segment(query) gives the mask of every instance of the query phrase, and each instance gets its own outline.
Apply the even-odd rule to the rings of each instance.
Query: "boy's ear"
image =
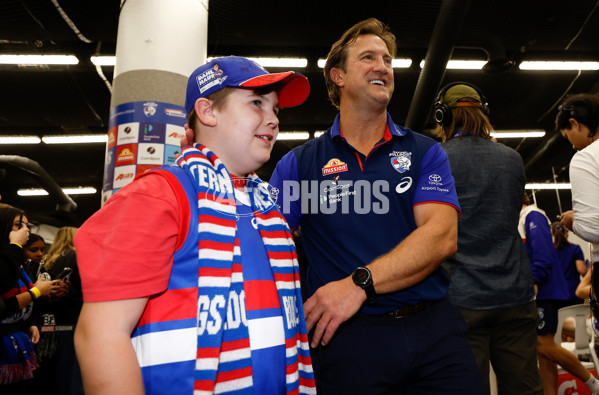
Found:
[[[330,73],[330,77],[333,82],[340,87],[344,85],[343,80],[342,70],[338,68],[331,68]]]
[[[203,124],[207,126],[215,126],[217,121],[214,113],[214,109],[211,101],[205,98],[199,98],[196,102],[194,106],[198,120]]]

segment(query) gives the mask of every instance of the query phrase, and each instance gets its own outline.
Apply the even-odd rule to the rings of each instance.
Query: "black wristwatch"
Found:
[[[360,287],[365,291],[367,298],[367,303],[371,305],[376,303],[376,293],[373,285],[373,281],[371,272],[368,268],[364,267],[358,267],[353,271],[352,275],[352,279],[354,283]]]

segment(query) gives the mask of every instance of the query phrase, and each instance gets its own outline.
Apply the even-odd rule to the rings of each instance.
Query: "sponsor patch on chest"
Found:
[[[322,172],[323,176],[348,171],[348,164],[336,158],[333,158],[328,161],[326,165],[322,168]]]

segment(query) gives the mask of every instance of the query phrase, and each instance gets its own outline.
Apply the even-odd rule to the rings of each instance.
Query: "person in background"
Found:
[[[269,183],[279,192],[277,201],[292,228],[301,228],[302,241],[308,261],[307,278],[309,299],[305,303],[306,322],[313,335],[311,340],[318,390],[322,394],[483,394],[483,385],[465,333],[466,325],[460,313],[446,298],[449,280],[439,265],[457,251],[457,219],[460,211],[446,154],[435,141],[394,123],[386,110],[394,91],[392,60],[396,53],[396,38],[387,26],[373,17],[355,24],[334,43],[327,57],[324,74],[330,100],[339,110],[332,127],[320,137],[293,149],[279,161]]]
[[[45,389],[48,394],[73,395],[83,394],[83,387],[80,370],[75,351],[73,337],[83,302],[80,277],[74,243],[74,237],[78,228],[69,226],[60,227],[46,256],[43,269],[51,278],[60,281],[61,289],[54,296],[40,305],[39,317],[43,329],[40,341],[36,348],[40,361],[40,390]]]
[[[537,306],[539,314],[539,323],[537,327],[537,351],[544,392],[545,395],[552,395],[557,393],[557,364],[586,384],[593,394],[599,391],[599,382],[592,374],[587,371],[576,356],[564,348],[556,344],[554,339],[558,324],[557,320],[559,308],[567,306],[568,290],[564,276],[551,235],[550,222],[544,211],[531,203],[527,195],[524,195],[523,203],[518,228],[525,243],[531,266],[537,297]]]
[[[43,266],[43,260],[46,246],[45,241],[40,235],[31,233],[28,242],[23,246],[25,257],[24,267],[31,279],[37,279]]]
[[[0,266],[7,275],[0,277],[0,288],[5,304],[5,310],[0,321],[0,391],[3,395],[27,393],[28,381],[33,378],[33,371],[38,367],[32,345],[39,341],[39,329],[31,321],[34,300],[42,296],[50,296],[58,287],[57,282],[39,279],[34,285],[22,266],[25,260],[22,246],[26,244],[29,237],[29,230],[28,219],[24,212],[10,205],[2,204],[0,208]]]
[[[490,134],[492,129],[488,116],[489,110],[487,101],[480,89],[467,82],[454,82],[443,87],[438,93],[434,106],[435,119],[439,125],[437,132],[443,142],[441,146],[448,155],[462,212],[458,222],[458,252],[443,263],[443,267],[451,279],[448,295],[449,300],[459,308],[468,326],[467,335],[488,393],[490,393],[490,361],[497,376],[498,394],[542,394],[542,383],[537,364],[536,339],[537,311],[532,275],[527,253],[518,232],[518,224],[526,180],[522,159],[516,151],[493,141]]]
[[[561,104],[555,122],[555,128],[566,138],[578,152],[572,158],[569,168],[569,173],[572,195],[572,210],[562,213],[561,220],[563,225],[584,240],[590,242],[592,246],[591,262],[593,267],[590,284],[599,284],[599,141],[599,96],[592,94],[576,94],[567,97]],[[594,286],[591,305],[596,307],[598,288]],[[595,318],[599,318],[599,309],[594,309]]]
[[[576,296],[576,290],[581,281],[581,276],[585,275],[587,271],[587,267],[585,263],[583,252],[579,245],[568,242],[568,230],[559,222],[555,222],[551,224],[551,229],[554,243],[565,279],[568,291],[568,305],[584,303],[584,301]]]
[[[86,392],[96,394],[160,394],[189,395],[197,393],[276,394],[315,394],[306,326],[303,318],[298,262],[289,227],[270,198],[264,184],[254,172],[268,161],[279,130],[278,109],[299,105],[306,100],[310,90],[307,78],[291,71],[271,74],[250,59],[232,56],[214,59],[193,71],[188,81],[185,106],[190,126],[195,130],[194,145],[186,147],[174,165],[146,172],[111,197],[78,231],[75,240],[85,302],[76,329],[75,342]]]

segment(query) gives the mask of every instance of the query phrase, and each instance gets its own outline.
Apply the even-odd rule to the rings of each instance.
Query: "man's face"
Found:
[[[572,145],[574,149],[579,150],[583,149],[591,143],[592,143],[593,139],[588,137],[589,131],[588,127],[576,121],[572,118],[568,129],[564,129],[560,130],[563,137],[568,139]]]
[[[369,34],[359,36],[354,43],[348,47],[348,55],[346,61],[346,71],[337,69],[340,74],[337,82],[340,87],[340,94],[341,100],[359,101],[364,100],[386,106],[390,101],[394,88],[394,81],[392,65],[392,58],[384,41],[376,35]]]

